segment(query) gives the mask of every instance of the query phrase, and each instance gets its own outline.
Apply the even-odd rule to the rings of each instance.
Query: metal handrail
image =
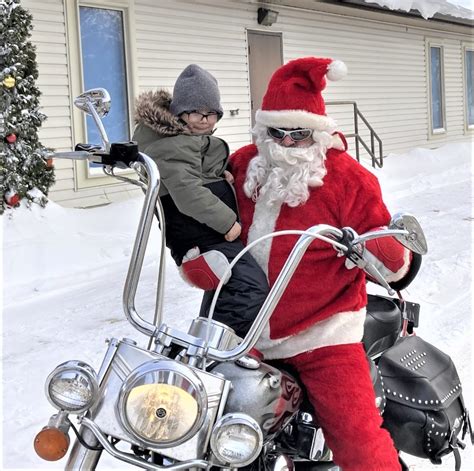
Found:
[[[383,148],[382,141],[368,121],[360,111],[355,101],[335,100],[337,101],[327,101],[326,105],[353,105],[354,129],[354,133],[345,135],[346,138],[355,137],[356,157],[358,162],[360,162],[360,143],[371,157],[372,166],[382,168],[383,166]],[[359,133],[359,117],[370,131],[370,148]],[[375,139],[378,143],[378,157],[376,156],[375,145]]]

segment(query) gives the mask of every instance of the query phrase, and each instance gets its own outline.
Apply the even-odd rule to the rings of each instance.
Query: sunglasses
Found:
[[[287,135],[295,142],[304,141],[312,136],[313,130],[311,129],[296,129],[287,131],[283,129],[270,127],[267,130],[268,135],[273,138],[277,140],[283,140]]]

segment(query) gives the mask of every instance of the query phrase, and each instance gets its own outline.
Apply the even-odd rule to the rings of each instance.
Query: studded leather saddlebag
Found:
[[[460,381],[455,367],[450,357],[418,336],[407,336],[399,339],[396,344],[381,356],[378,365],[382,375],[386,400],[386,407],[383,415],[385,428],[389,431],[398,450],[423,458],[428,458],[434,464],[441,464],[441,457],[451,452],[455,454],[456,470],[460,468],[460,458],[459,447],[464,448],[464,444],[457,438],[462,429],[462,439],[468,431],[472,442],[473,436],[467,410],[464,405]]]

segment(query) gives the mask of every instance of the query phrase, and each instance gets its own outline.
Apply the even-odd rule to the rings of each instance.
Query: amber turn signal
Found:
[[[68,449],[70,441],[68,435],[56,427],[44,427],[36,436],[34,440],[34,448],[38,456],[43,459],[49,461],[56,461],[64,457]]]

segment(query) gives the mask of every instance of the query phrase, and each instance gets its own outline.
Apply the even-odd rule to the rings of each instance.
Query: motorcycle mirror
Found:
[[[391,229],[399,229],[408,231],[408,234],[404,235],[396,235],[394,236],[400,243],[413,252],[423,255],[427,253],[428,249],[426,240],[422,228],[415,216],[406,213],[398,213],[393,215],[388,228]]]
[[[110,109],[111,105],[111,100],[110,95],[106,89],[102,88],[94,88],[86,91],[77,97],[74,101],[74,105],[84,112],[92,115],[93,113],[91,110],[90,106],[92,106],[101,118],[107,115]]]

